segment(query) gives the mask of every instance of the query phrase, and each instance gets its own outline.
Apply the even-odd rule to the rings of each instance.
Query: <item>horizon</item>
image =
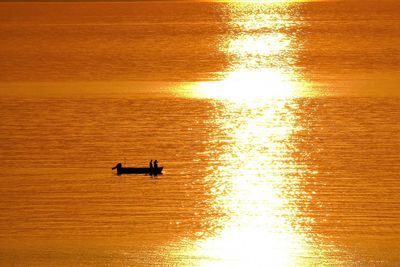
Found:
[[[55,0],[33,0],[29,1],[23,0],[18,0],[8,1],[0,0],[0,3],[32,3],[39,2],[37,3],[45,2],[52,3],[61,2],[59,3],[66,2],[90,2],[97,3],[95,2],[102,3],[107,2],[114,3],[137,2],[175,2],[179,3],[192,2],[216,2],[247,3],[262,4],[285,3],[308,2],[397,2],[399,1],[395,0],[114,0]]]

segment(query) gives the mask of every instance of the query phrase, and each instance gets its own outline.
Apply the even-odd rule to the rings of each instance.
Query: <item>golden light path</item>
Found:
[[[277,99],[249,106],[249,102],[242,103],[232,102],[226,105],[226,119],[221,121],[223,127],[230,131],[230,137],[233,141],[231,145],[218,160],[222,163],[221,167],[208,178],[215,183],[215,201],[217,208],[223,208],[229,216],[227,220],[220,222],[224,228],[215,235],[205,240],[199,240],[191,253],[199,259],[197,264],[201,266],[253,266],[257,265],[290,266],[296,263],[294,252],[299,253],[307,248],[301,236],[294,231],[291,225],[290,218],[296,211],[287,206],[287,200],[282,197],[287,181],[286,174],[293,167],[290,162],[281,163],[290,156],[286,148],[285,141],[294,129],[292,123],[293,115],[287,113],[285,100]]]
[[[232,28],[237,29],[242,32],[233,38],[226,40],[221,46],[222,51],[233,59],[231,70],[222,81],[203,82],[192,88],[189,93],[192,97],[209,98],[221,100],[244,101],[267,100],[271,98],[286,98],[306,95],[308,85],[295,70],[290,67],[293,60],[292,56],[294,39],[286,34],[291,25],[287,14],[282,14],[275,11],[286,8],[287,2],[279,4],[274,4],[272,8],[265,9],[268,5],[254,5],[235,3],[229,4],[232,20]]]
[[[260,3],[264,4],[273,3],[285,3],[296,2],[307,1],[305,0],[223,0],[220,2],[238,3]]]
[[[289,76],[278,69],[254,69],[256,70],[243,69],[235,72],[231,72],[226,79],[220,82],[209,82],[200,84],[196,89],[196,95],[198,96],[221,100],[227,100],[239,102],[251,102],[248,104],[255,104],[261,100],[264,100],[274,98],[281,98],[293,96],[296,91],[297,85]]]
[[[223,44],[224,53],[233,58],[232,70],[223,81],[201,83],[190,92],[195,96],[220,100],[223,104],[223,111],[218,120],[221,129],[225,129],[230,142],[218,160],[220,167],[211,175],[207,179],[214,184],[215,208],[224,210],[228,218],[217,222],[222,230],[216,231],[215,235],[197,241],[191,245],[187,245],[185,254],[190,254],[195,260],[193,265],[206,266],[295,266],[302,263],[298,255],[309,249],[305,237],[294,228],[296,223],[293,219],[297,212],[285,196],[296,189],[296,177],[287,175],[296,170],[295,159],[291,157],[290,136],[297,131],[294,114],[295,104],[293,99],[304,86],[302,79],[290,66],[292,58],[294,40],[282,31],[268,31],[251,33],[239,35]],[[242,11],[240,5],[235,4],[231,7],[233,27],[239,27],[246,32],[252,29],[275,29],[285,27],[283,18],[276,14],[270,14],[258,6],[254,12]],[[275,17],[276,24],[270,20],[254,20],[254,14],[264,17]]]

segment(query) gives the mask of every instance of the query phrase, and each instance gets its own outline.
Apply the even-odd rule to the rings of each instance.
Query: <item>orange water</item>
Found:
[[[242,4],[208,3],[126,3],[0,4],[1,24],[0,141],[0,265],[35,266],[107,265],[149,266],[308,266],[312,265],[345,266],[395,266],[399,264],[400,234],[399,190],[400,156],[400,103],[397,87],[399,70],[398,3],[392,2],[352,3]],[[130,166],[146,166],[151,158],[165,167],[164,175],[156,177],[143,175],[117,176],[111,169],[118,161]]]

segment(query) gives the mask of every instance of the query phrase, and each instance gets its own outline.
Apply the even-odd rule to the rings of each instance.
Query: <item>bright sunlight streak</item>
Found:
[[[296,168],[286,161],[282,163],[281,158],[290,159],[290,155],[284,141],[296,130],[293,126],[295,118],[287,106],[291,104],[285,99],[273,99],[262,102],[257,106],[246,103],[225,102],[224,119],[220,121],[222,129],[226,129],[227,136],[232,141],[230,146],[225,149],[225,153],[219,156],[218,162],[224,163],[208,179],[216,185],[215,202],[220,203],[228,215],[228,220],[220,222],[222,229],[213,236],[203,240],[198,240],[196,246],[188,248],[187,253],[198,259],[198,266],[295,266],[299,262],[293,255],[292,251],[300,251],[308,248],[304,238],[293,229],[286,214],[295,214],[296,210],[287,205],[287,200],[282,197],[282,191],[287,190],[285,175],[289,164],[290,168]]]
[[[227,2],[238,3],[242,2],[247,3],[283,3],[300,2],[305,2],[308,0],[222,0],[217,2]]]
[[[240,70],[230,73],[227,78],[222,81],[214,82],[208,82],[200,83],[198,87],[194,90],[198,97],[218,99],[221,100],[246,101],[252,101],[260,99],[283,98],[291,96],[295,90],[295,84],[292,80],[292,77],[284,73],[278,69],[259,69],[253,70],[243,69],[245,70]]]
[[[284,31],[277,31],[291,26],[279,13],[272,17],[270,10],[259,9],[245,5],[231,5],[232,29],[242,29],[241,33],[225,41],[221,46],[221,50],[231,62],[230,69],[223,80],[198,83],[191,89],[190,94],[195,97],[217,99],[223,104],[224,109],[218,121],[220,129],[224,129],[228,143],[217,160],[220,164],[207,179],[214,185],[210,193],[214,195],[216,208],[227,214],[227,218],[219,220],[217,230],[204,239],[200,239],[192,246],[187,246],[186,253],[197,259],[198,266],[296,266],[297,260],[292,252],[308,249],[305,239],[293,229],[289,218],[298,211],[288,206],[285,195],[288,188],[285,180],[287,169],[296,169],[290,163],[290,154],[287,149],[287,141],[296,129],[293,115],[287,107],[291,105],[291,100],[304,86],[302,79],[291,66],[294,39]],[[276,0],[258,1],[266,3],[281,2]],[[259,30],[264,28],[275,29],[275,32]],[[259,18],[254,21],[254,14]]]

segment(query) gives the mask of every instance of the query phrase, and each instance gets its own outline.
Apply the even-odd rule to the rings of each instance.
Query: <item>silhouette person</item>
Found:
[[[149,163],[150,173],[152,173],[153,169],[153,162],[151,159]]]
[[[154,173],[157,174],[158,168],[158,162],[156,159],[154,162]]]

